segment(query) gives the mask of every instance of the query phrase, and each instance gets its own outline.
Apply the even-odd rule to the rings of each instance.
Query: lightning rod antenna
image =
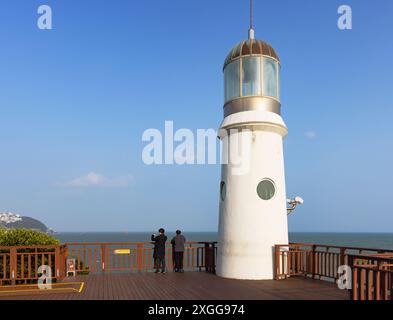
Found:
[[[254,35],[253,22],[253,0],[250,0],[250,26],[248,34],[249,38],[250,39],[254,39]]]

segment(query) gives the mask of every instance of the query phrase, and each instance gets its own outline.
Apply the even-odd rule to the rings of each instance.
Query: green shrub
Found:
[[[45,233],[32,230],[22,229],[0,229],[0,246],[24,246],[57,245],[61,243],[58,240],[51,236]]]

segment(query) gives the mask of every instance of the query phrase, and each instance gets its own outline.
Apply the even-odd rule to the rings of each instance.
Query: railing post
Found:
[[[214,273],[216,272],[215,267],[215,259],[216,249],[215,242],[211,243],[207,242],[204,242],[204,249],[205,271],[207,272]]]
[[[312,279],[315,279],[316,269],[316,246],[314,245],[312,245],[311,258],[311,271]]]
[[[207,243],[205,243],[205,271],[208,272],[210,264],[209,246],[209,244]]]
[[[340,264],[341,266],[345,265],[345,253],[346,249],[344,248],[340,248]]]
[[[211,260],[212,264],[211,265],[211,270],[210,272],[214,274],[216,273],[216,268],[215,270],[216,264],[216,243],[213,242],[212,245]]]
[[[378,266],[378,270],[376,271],[375,282],[375,300],[381,300],[381,270]]]
[[[390,295],[390,300],[392,297],[392,278],[390,273],[386,270],[384,272],[384,292],[383,294],[384,300],[389,300],[389,293]]]
[[[275,245],[275,269],[274,267],[275,273],[275,279],[277,280],[286,279],[288,275],[289,271],[288,265],[289,257],[289,251],[290,249],[288,244],[288,251],[282,250],[281,251],[282,247],[281,245]],[[287,256],[285,256],[285,253],[287,253]]]
[[[105,264],[106,260],[105,262],[106,258],[105,260],[106,254],[106,246],[102,244],[101,247],[101,271],[104,272],[105,272],[105,268],[106,268]]]
[[[197,247],[197,266],[199,270],[199,272],[201,271],[201,267],[200,256],[201,248],[199,247]]]
[[[349,292],[350,299],[354,300],[355,296],[355,292],[356,286],[357,277],[355,275],[355,271],[358,272],[356,271],[358,270],[354,270],[354,263],[353,256],[349,255],[348,258],[348,266],[350,267],[351,273],[351,289],[348,290]]]
[[[15,286],[17,274],[17,249],[13,247],[11,247],[10,250],[10,266],[11,284]]]
[[[137,246],[137,268],[138,272],[142,271],[143,265],[143,243],[138,243]]]
[[[275,269],[275,274],[274,276],[275,280],[279,280],[279,245],[275,245],[275,266],[274,271]]]
[[[61,261],[60,252],[60,246],[56,246],[55,251],[55,275],[56,279],[60,279],[60,265]]]
[[[64,277],[68,276],[67,273],[67,266],[66,266],[69,253],[69,250],[67,245],[65,245],[64,250],[63,256],[64,260],[63,261],[63,265]]]
[[[339,267],[342,266],[344,266],[346,263],[346,253],[345,255],[346,249],[344,248],[340,248],[339,263]],[[334,273],[335,279],[338,279],[338,270],[334,270]],[[349,262],[349,258],[347,262],[348,264]]]
[[[358,301],[357,300],[359,299],[358,294],[358,269],[356,268],[354,268],[353,272],[353,276],[352,287],[351,294],[352,300]]]

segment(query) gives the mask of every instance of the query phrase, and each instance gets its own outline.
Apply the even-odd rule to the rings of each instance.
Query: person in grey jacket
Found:
[[[175,272],[179,272],[183,273],[184,272],[183,267],[183,257],[185,249],[185,244],[186,240],[184,236],[182,235],[180,230],[176,230],[176,236],[171,240],[171,244],[173,245],[175,265]]]

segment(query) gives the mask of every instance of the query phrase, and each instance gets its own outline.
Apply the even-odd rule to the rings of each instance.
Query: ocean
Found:
[[[319,244],[370,248],[393,249],[393,233],[316,233],[294,232],[289,234],[290,242],[295,242]],[[62,232],[53,235],[63,243],[80,242],[149,242],[152,232]],[[217,241],[218,237],[217,232],[183,232],[188,241]],[[167,232],[168,238],[173,237],[175,233]]]

